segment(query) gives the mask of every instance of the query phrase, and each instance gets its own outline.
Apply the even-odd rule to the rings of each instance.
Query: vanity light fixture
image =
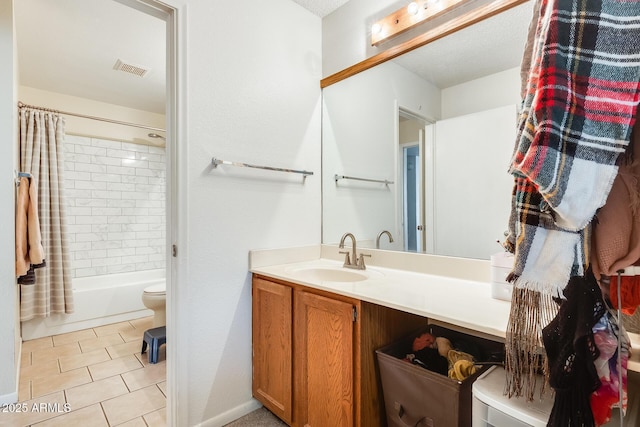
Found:
[[[408,14],[411,15],[416,15],[419,11],[419,7],[417,3],[416,2],[412,2],[408,5],[407,10]]]
[[[386,17],[374,23],[371,29],[371,44],[375,46],[384,41],[392,37],[400,34],[420,24],[431,20],[468,2],[470,0],[421,0],[423,1],[411,2],[408,6],[397,10]]]

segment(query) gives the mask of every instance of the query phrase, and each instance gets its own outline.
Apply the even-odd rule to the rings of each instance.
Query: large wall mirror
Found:
[[[497,242],[503,240],[507,228],[513,179],[507,171],[515,141],[517,109],[520,99],[520,65],[532,12],[532,2],[527,2],[331,85],[323,88],[322,153],[323,199],[323,243],[335,244],[345,232],[351,232],[357,237],[359,247],[367,247],[489,260],[491,254],[501,250]]]

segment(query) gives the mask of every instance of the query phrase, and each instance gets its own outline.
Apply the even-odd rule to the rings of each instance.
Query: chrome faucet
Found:
[[[389,241],[390,243],[394,242],[393,238],[390,232],[386,230],[382,230],[378,235],[376,239],[376,249],[379,249],[380,247],[380,239],[383,234],[384,234],[388,235]]]
[[[352,233],[345,233],[341,238],[339,245],[340,250],[344,248],[346,238],[350,237],[352,242],[351,257],[349,251],[340,251],[339,254],[345,254],[345,259],[343,267],[357,269],[361,270],[365,270],[366,268],[364,261],[364,257],[366,256],[370,257],[372,255],[361,253],[359,258],[357,254],[356,243],[356,239]]]

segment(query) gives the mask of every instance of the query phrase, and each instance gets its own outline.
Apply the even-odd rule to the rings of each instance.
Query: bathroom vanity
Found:
[[[409,333],[426,324],[426,319],[420,316],[309,287],[256,274],[253,279],[253,396],[291,426],[373,426],[384,425],[381,421],[383,402],[376,377],[375,350],[383,345]]]
[[[253,396],[290,426],[372,426],[385,425],[384,405],[376,367],[375,350],[430,323],[497,341],[504,341],[510,306],[510,302],[491,298],[490,263],[486,261],[366,249],[369,255],[366,270],[345,269],[337,246],[319,245],[299,248],[253,251],[250,255],[250,269],[253,275]],[[636,351],[627,369],[640,372],[640,354]],[[638,348],[637,336],[632,334],[633,348]]]
[[[337,247],[325,245],[287,250],[251,252],[251,269],[253,276],[253,396],[290,426],[376,426],[385,424],[384,404],[376,367],[375,350],[426,325],[429,320],[467,331],[473,324],[475,333],[498,340],[503,339],[509,303],[491,299],[488,283],[477,283],[463,279],[421,273],[419,269],[438,269],[432,265],[416,265],[418,271],[397,270],[382,266],[385,260],[392,266],[395,258],[408,258],[410,254],[366,250],[373,255],[366,270],[345,269]],[[477,304],[486,306],[482,300],[483,295],[490,304],[483,323],[474,318]],[[436,257],[441,270],[455,270],[450,258]],[[459,273],[471,275],[483,265],[469,260],[468,271]],[[424,292],[432,287],[432,292]]]

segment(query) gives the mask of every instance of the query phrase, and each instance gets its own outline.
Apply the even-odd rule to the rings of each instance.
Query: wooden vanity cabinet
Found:
[[[291,287],[254,277],[252,289],[252,347],[253,371],[252,388],[253,396],[272,412],[288,424],[292,426],[292,346],[293,340],[292,335],[293,291]]]
[[[354,373],[354,342],[358,332],[354,318],[358,306],[357,302],[345,302],[297,289],[294,294],[294,365],[295,419],[300,426],[310,427],[335,426],[354,426],[356,391]]]
[[[426,318],[335,294],[254,274],[253,281],[253,396],[288,425],[296,427],[326,427],[385,426],[386,419],[375,354],[375,350],[426,325]]]

